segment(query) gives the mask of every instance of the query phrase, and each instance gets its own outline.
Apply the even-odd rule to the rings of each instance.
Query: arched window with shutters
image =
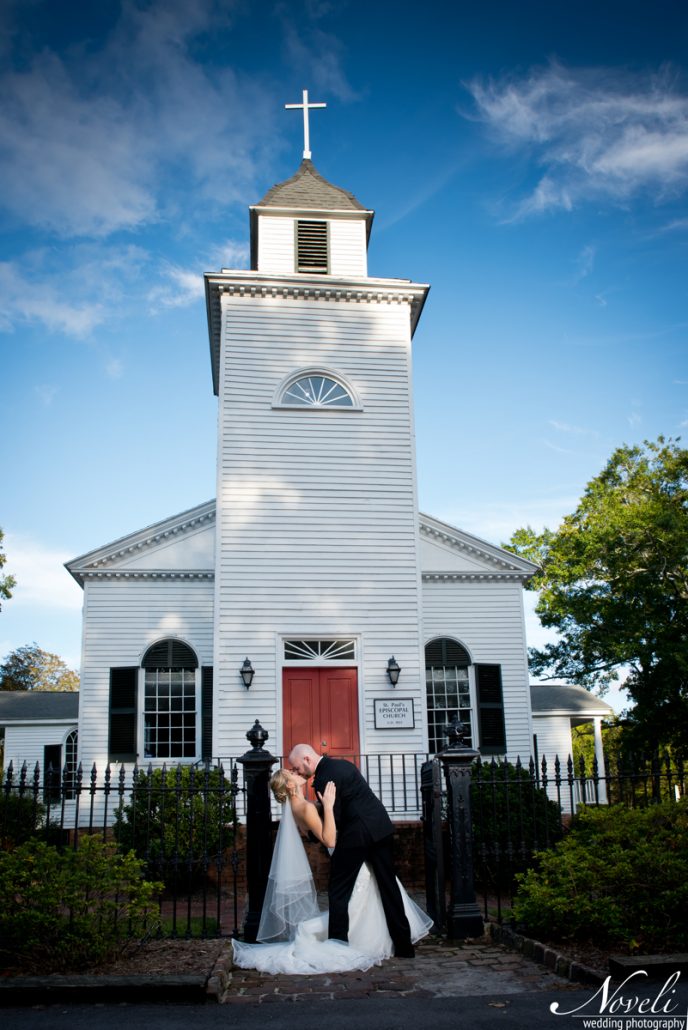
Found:
[[[464,742],[471,747],[472,738],[471,695],[468,669],[471,664],[471,657],[463,645],[451,638],[440,638],[429,642],[425,650],[427,707],[428,715],[429,752],[438,753],[446,744],[444,726],[457,715],[468,730]]]
[[[139,666],[110,668],[109,757],[110,762],[135,762],[141,760],[186,760],[211,757],[212,737],[212,666],[199,667],[197,655],[189,645],[177,639],[169,638],[154,643],[147,649]]]
[[[194,758],[197,753],[197,691],[196,672],[199,663],[195,653],[189,646],[175,639],[168,639],[155,644],[148,649],[142,661],[144,673],[144,698],[143,715],[144,757],[151,759],[169,759]]]
[[[429,745],[431,754],[440,751],[446,744],[444,726],[457,715],[468,730],[463,742],[479,749],[482,755],[503,755],[506,751],[506,741],[501,666],[497,664],[473,664],[470,654],[462,644],[452,638],[439,638],[429,642],[425,647]]]

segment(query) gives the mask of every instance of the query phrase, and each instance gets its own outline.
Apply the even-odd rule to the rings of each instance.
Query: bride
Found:
[[[349,943],[328,938],[328,913],[319,911],[313,878],[299,830],[311,833],[332,852],[336,843],[336,829],[333,812],[336,793],[335,785],[329,782],[320,798],[323,813],[303,796],[304,779],[290,770],[281,769],[272,777],[270,785],[276,800],[282,803],[282,813],[271,864],[266,894],[257,935],[258,945],[233,940],[234,962],[236,966],[272,973],[313,974],[368,969],[395,954],[376,881],[367,864],[362,865],[349,902]],[[413,942],[427,935],[433,922],[409,897],[403,887],[399,884]]]

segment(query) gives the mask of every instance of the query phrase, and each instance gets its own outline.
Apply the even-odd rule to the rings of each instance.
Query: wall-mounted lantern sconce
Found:
[[[255,672],[248,657],[247,656],[240,670],[241,677],[246,688],[250,688],[252,682],[255,674]]]
[[[393,655],[388,661],[387,672],[391,685],[396,686],[398,682],[401,669]]]

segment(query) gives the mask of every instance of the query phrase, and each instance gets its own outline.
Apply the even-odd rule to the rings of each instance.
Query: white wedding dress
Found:
[[[241,968],[250,968],[269,973],[298,974],[317,974],[368,969],[393,955],[394,949],[388,930],[377,883],[367,863],[361,867],[349,904],[349,943],[328,939],[328,912],[319,912],[313,877],[290,806],[285,803],[273,854],[267,889],[257,936],[261,943],[251,944],[233,940],[234,964]],[[413,943],[428,934],[433,922],[412,900],[399,883]]]

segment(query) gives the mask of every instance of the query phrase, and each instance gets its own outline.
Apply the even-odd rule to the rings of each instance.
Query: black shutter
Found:
[[[475,665],[477,693],[479,730],[479,747],[482,754],[504,754],[506,747],[504,712],[501,675],[501,667],[497,665]]]
[[[44,745],[43,773],[44,787],[44,798],[46,802],[50,802],[59,801],[61,793],[62,755],[62,749],[60,744]]]
[[[203,666],[201,672],[201,758],[209,761],[212,757],[212,721],[213,699],[213,666]]]
[[[110,668],[109,729],[109,740],[108,749],[110,762],[118,762],[137,761],[137,737],[138,707],[137,700],[139,667]]]

